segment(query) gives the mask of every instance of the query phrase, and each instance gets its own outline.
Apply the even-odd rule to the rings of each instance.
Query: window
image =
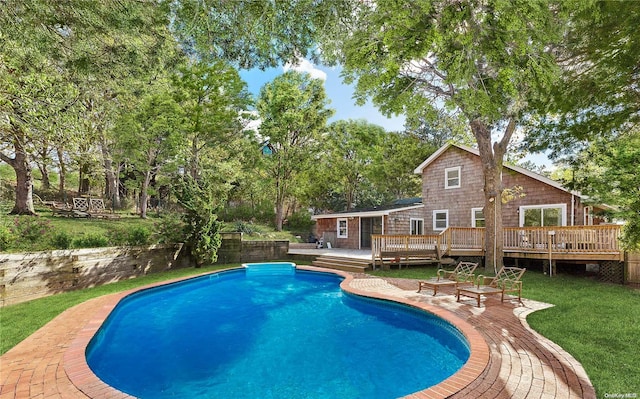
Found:
[[[485,219],[483,211],[483,208],[472,208],[471,212],[472,214],[472,227],[485,227]]]
[[[347,220],[348,219],[345,218],[341,219],[337,219],[337,237],[340,238],[348,238],[348,233]]]
[[[434,210],[433,213],[433,230],[437,231],[440,230],[445,230],[448,226],[448,210]]]
[[[519,211],[520,215],[520,227],[530,226],[533,227],[556,226],[566,226],[566,204],[552,204],[549,205],[521,206]]]
[[[461,187],[461,167],[457,166],[459,167],[447,168],[445,170],[445,189],[457,188]]]
[[[423,235],[424,233],[424,221],[423,219],[411,218],[410,221],[410,235]]]

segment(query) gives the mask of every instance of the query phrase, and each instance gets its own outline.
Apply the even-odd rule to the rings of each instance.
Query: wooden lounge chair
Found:
[[[479,274],[476,286],[468,287],[457,287],[457,300],[459,303],[461,295],[469,297],[476,298],[477,306],[480,307],[480,299],[482,295],[501,294],[501,302],[504,302],[505,293],[517,292],[519,303],[522,303],[521,299],[522,283],[521,278],[526,270],[525,268],[509,267],[503,267],[495,277],[487,277]]]
[[[451,271],[448,271],[443,269],[439,269],[436,277],[418,282],[419,286],[417,292],[421,292],[422,288],[427,287],[433,289],[433,295],[436,295],[439,287],[452,285],[457,287],[462,284],[468,284],[473,285],[474,281],[474,272],[478,265],[478,263],[464,262],[459,262],[455,269]]]
[[[90,217],[89,210],[89,200],[86,198],[79,197],[81,198],[73,198],[73,203],[72,216],[75,217],[82,218],[86,217]]]

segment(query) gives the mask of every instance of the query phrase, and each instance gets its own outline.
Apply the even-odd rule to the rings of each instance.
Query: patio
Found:
[[[417,302],[442,308],[467,321],[481,334],[489,348],[488,362],[477,378],[450,397],[457,398],[596,398],[595,392],[582,366],[561,348],[530,329],[525,320],[526,315],[550,305],[524,299],[525,306],[517,306],[517,301],[506,301],[502,305],[498,298],[487,298],[482,308],[475,307],[472,301],[456,302],[452,290],[434,297],[430,293],[416,294],[417,282],[413,280],[376,278],[366,275],[354,275],[347,288],[356,292],[369,293],[379,297],[392,298],[408,303]],[[128,291],[93,299],[67,310],[0,358],[0,399],[19,398],[123,398],[127,396],[101,383],[88,369],[83,359],[84,347],[105,316]],[[445,391],[439,394],[422,391],[408,398],[448,397]],[[82,392],[74,383],[81,386],[89,396]]]

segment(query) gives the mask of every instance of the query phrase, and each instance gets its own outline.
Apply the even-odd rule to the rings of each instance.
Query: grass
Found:
[[[527,321],[533,329],[558,344],[581,362],[593,384],[599,397],[615,393],[631,393],[640,394],[640,373],[638,349],[640,341],[640,291],[625,286],[602,283],[585,276],[560,274],[551,278],[539,272],[528,270],[523,277],[523,297],[553,304],[555,307],[535,312],[528,317]],[[432,267],[372,272],[378,276],[415,279],[435,276],[437,270]]]
[[[623,286],[601,283],[584,276],[558,275],[551,278],[535,271],[527,271],[523,278],[524,287],[523,297],[554,304],[552,308],[536,312],[527,318],[532,328],[561,346],[581,362],[595,387],[598,397],[614,393],[640,393],[640,373],[638,347],[640,332],[640,291]],[[1,326],[0,353],[4,353],[67,308],[98,296],[121,291],[159,281],[202,273],[236,265],[181,269],[151,275],[93,288],[60,294],[0,309],[0,322]],[[436,267],[414,267],[409,269],[371,272],[376,276],[419,279],[436,275]]]
[[[157,282],[204,273],[230,267],[238,266],[238,264],[220,265],[198,268],[186,268],[151,274],[134,279],[125,280],[114,283],[81,290],[67,292],[18,304],[0,308],[0,354],[4,353],[26,338],[66,309],[93,298],[104,295],[123,291]]]

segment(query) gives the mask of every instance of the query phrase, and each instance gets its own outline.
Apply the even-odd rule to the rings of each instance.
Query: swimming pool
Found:
[[[187,397],[192,398],[303,398],[394,398],[422,390],[451,376],[465,363],[469,355],[468,345],[457,330],[440,318],[405,306],[360,297],[345,293],[339,288],[341,278],[333,274],[301,271],[285,275],[251,275],[241,269],[202,277],[137,293],[121,301],[87,347],[87,361],[94,373],[111,386],[141,398]]]

